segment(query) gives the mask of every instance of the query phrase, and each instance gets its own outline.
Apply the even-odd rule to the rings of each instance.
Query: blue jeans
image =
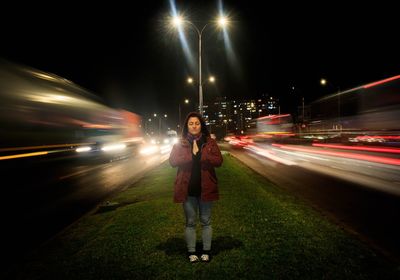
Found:
[[[211,248],[212,235],[211,220],[211,216],[212,202],[203,202],[200,197],[188,196],[186,201],[183,203],[183,207],[186,219],[185,238],[187,246],[188,252],[196,252],[196,228],[197,214],[197,210],[199,210],[199,215],[200,221],[202,228],[202,234],[203,250],[210,250]]]

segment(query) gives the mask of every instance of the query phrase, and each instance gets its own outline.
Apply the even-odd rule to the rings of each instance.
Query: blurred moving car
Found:
[[[51,73],[47,73],[27,66],[17,64],[0,58],[0,159],[10,159],[12,155],[17,156],[38,154],[27,153],[45,149],[53,152],[70,149],[82,153],[92,151],[109,152],[124,149],[129,146],[135,147],[143,138],[141,127],[141,117],[133,112],[112,108],[106,105],[99,97],[70,81]]]

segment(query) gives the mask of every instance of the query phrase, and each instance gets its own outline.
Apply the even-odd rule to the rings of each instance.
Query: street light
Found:
[[[159,122],[158,133],[158,137],[161,138],[161,121],[162,115],[157,115],[155,112],[153,115],[154,119],[158,117]],[[167,114],[164,114],[164,118],[167,118]],[[148,120],[151,121],[151,119]]]
[[[181,24],[186,23],[190,24],[197,33],[198,35],[198,76],[199,98],[199,111],[202,116],[203,113],[203,101],[202,78],[202,35],[207,26],[209,26],[209,23],[207,23],[200,29],[193,23],[190,21],[185,19],[180,16],[174,16],[172,20],[173,25],[177,27],[183,25]],[[224,16],[220,16],[216,22],[217,22],[218,26],[223,27],[227,26],[228,22],[228,19]],[[193,82],[193,80],[190,81]]]
[[[146,122],[145,120],[145,126],[144,130],[146,134],[149,134],[150,130],[149,128],[149,124],[147,123],[151,123],[152,119],[150,118],[148,118]]]
[[[335,88],[336,91],[337,89],[338,103],[338,123],[337,128],[341,130],[342,129],[341,120],[341,113],[340,106],[341,108],[340,93],[340,87],[337,87],[330,82],[329,83],[330,84]],[[321,77],[320,83],[322,86],[326,86],[328,83],[328,82],[326,79],[322,78]]]
[[[215,83],[216,80],[214,76],[211,76],[208,78],[208,82],[213,83]],[[187,79],[187,83],[192,84],[196,81],[191,77],[188,77]]]
[[[181,104],[179,101],[178,105],[179,115],[179,119],[178,128],[181,128],[181,124],[182,126],[181,121]],[[189,100],[187,99],[185,99],[184,102],[185,104],[189,104]]]
[[[225,118],[223,121],[225,124],[225,137],[228,133],[227,130],[228,132],[227,128],[227,124],[228,122]]]

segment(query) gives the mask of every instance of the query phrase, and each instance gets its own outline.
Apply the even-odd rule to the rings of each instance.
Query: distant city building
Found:
[[[230,133],[235,134],[244,134],[249,127],[249,122],[253,119],[264,116],[274,114],[279,114],[279,100],[273,96],[263,95],[259,99],[240,100],[229,100],[225,97],[221,97],[214,101],[203,105],[203,112],[209,131],[214,134],[219,139]]]

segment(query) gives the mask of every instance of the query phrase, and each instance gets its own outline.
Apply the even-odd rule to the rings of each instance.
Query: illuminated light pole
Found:
[[[159,119],[160,121],[159,122],[160,126],[159,128],[160,134],[160,138],[161,136],[161,115]],[[164,114],[164,118],[167,118],[167,114]]]
[[[157,116],[159,121],[158,126],[158,136],[160,139],[161,135],[161,131],[162,123],[161,125],[162,120],[161,119],[161,115],[157,115],[155,112],[153,115],[154,118],[157,118]],[[164,114],[164,118],[167,118],[167,114]],[[148,120],[151,121],[151,119]]]
[[[152,120],[153,119],[149,118],[144,122],[145,125],[144,130],[146,134],[149,134],[149,129],[150,131],[149,125],[150,127],[149,122],[150,124]]]
[[[337,129],[342,129],[341,120],[341,113],[340,106],[341,108],[340,91],[340,87],[335,87],[330,81],[329,83],[337,90],[338,102],[338,122]],[[328,83],[329,82],[325,79],[323,77],[320,81],[320,83],[322,86],[326,86]]]
[[[183,18],[179,16],[175,16],[172,20],[173,25],[177,27],[183,24],[183,23],[187,23],[191,25],[198,35],[198,87],[199,95],[199,111],[202,116],[203,114],[203,100],[202,77],[202,36],[204,31],[209,24],[210,23],[207,23],[200,29],[193,23],[191,21],[184,19]],[[227,26],[228,22],[227,18],[223,16],[221,16],[217,21],[218,26],[223,27]],[[188,80],[189,83],[192,83],[194,81],[189,82],[189,78]]]
[[[159,121],[158,133],[158,137],[160,137],[161,125],[161,119],[162,118],[158,117]],[[155,112],[153,115],[154,118],[157,118],[157,114]]]
[[[223,121],[225,125],[225,136],[228,134],[227,125],[228,122],[225,118]]]
[[[210,76],[208,79],[209,82],[211,83],[215,83],[215,78],[214,76]],[[203,107],[204,107],[202,102],[200,102],[199,102],[199,110],[200,112],[204,112]],[[194,82],[194,79],[190,77],[187,80],[188,83],[191,84]],[[201,89],[201,93],[202,91],[202,86],[200,87]],[[203,97],[201,97],[201,101],[203,100]],[[210,125],[210,130],[211,128],[211,123]],[[200,103],[201,103],[201,107],[200,104]],[[200,94],[199,95],[200,97]]]
[[[179,101],[178,105],[179,113],[179,121],[178,126],[180,129],[181,130],[182,123],[181,122],[181,105]],[[189,102],[188,98],[187,100],[186,98],[184,101],[185,104],[188,104]]]

